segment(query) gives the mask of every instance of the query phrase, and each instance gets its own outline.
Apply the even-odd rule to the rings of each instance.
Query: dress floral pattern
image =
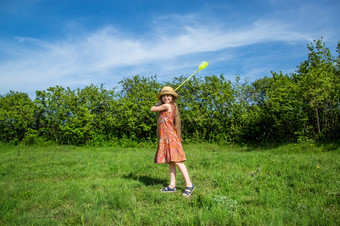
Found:
[[[174,111],[172,108],[171,112],[163,111],[161,112],[158,120],[158,124],[159,138],[157,151],[155,155],[154,162],[159,163],[182,162],[186,160],[185,154],[182,145],[180,138],[178,136],[174,126]]]

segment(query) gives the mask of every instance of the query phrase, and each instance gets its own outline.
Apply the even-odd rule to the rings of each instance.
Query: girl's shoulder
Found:
[[[170,104],[164,104],[162,105],[166,107],[166,111],[169,112],[173,111],[172,110],[172,105]]]

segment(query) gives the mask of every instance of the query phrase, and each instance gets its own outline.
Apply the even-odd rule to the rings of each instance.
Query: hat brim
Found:
[[[157,99],[161,100],[161,96],[164,95],[172,95],[176,100],[178,96],[178,94],[176,92],[172,91],[168,90],[170,91],[167,90],[159,93],[158,93],[156,97],[157,97]]]

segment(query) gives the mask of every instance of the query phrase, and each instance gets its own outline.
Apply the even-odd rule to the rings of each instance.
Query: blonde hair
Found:
[[[172,103],[175,109],[173,110],[175,110],[174,115],[174,126],[178,136],[182,141],[181,132],[181,122],[180,115],[179,113],[177,104],[175,100],[174,99]]]
[[[170,104],[174,107],[173,111],[174,109],[174,127],[177,134],[180,139],[181,140],[182,140],[181,133],[181,122],[180,115],[178,109],[177,102],[176,104],[175,98],[173,98],[171,103]],[[157,136],[159,140],[159,130],[158,126],[159,122],[157,124]],[[163,101],[162,102],[164,105]]]

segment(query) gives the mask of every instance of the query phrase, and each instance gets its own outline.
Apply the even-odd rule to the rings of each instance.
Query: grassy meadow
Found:
[[[184,146],[187,157],[186,165],[196,188],[193,195],[187,199],[180,196],[185,186],[184,181],[179,171],[177,171],[177,193],[165,194],[158,192],[162,187],[168,184],[168,164],[154,164],[153,159],[156,147],[125,148],[121,147],[85,147],[63,146],[36,147],[32,146],[0,146],[0,225],[48,225],[67,224],[100,225],[271,225],[340,225],[340,148],[336,145],[318,146],[311,144],[295,144],[267,147],[255,147],[221,146],[210,144],[192,144]]]

